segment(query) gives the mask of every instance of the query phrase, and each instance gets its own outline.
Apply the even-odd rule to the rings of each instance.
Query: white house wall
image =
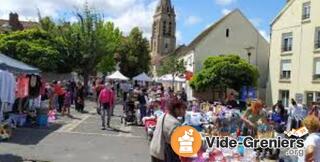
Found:
[[[270,69],[272,101],[274,104],[279,98],[279,90],[290,90],[290,98],[295,98],[295,94],[304,94],[304,99],[303,103],[306,103],[306,92],[311,91],[320,91],[320,86],[319,82],[313,81],[313,72],[314,58],[320,57],[320,52],[315,52],[314,46],[315,28],[320,26],[320,0],[292,0],[293,2],[281,16],[276,20],[272,26],[272,34],[270,52],[271,52],[270,61]],[[291,59],[291,77],[290,81],[286,82],[280,81],[280,60]],[[282,40],[282,33],[293,32],[293,49],[291,53],[286,54],[282,54],[281,50]],[[304,2],[311,2],[311,21],[306,22],[302,22],[302,7]]]
[[[246,48],[250,47],[254,47],[254,50],[250,51],[252,55],[250,59],[251,64],[256,65],[260,73],[259,90],[258,89],[259,97],[265,99],[266,82],[268,74],[269,45],[269,44],[259,33],[247,19],[238,11],[235,11],[213,29],[206,37],[196,45],[194,49],[195,53],[195,72],[199,71],[202,67],[203,62],[210,56],[226,54],[234,54],[238,55],[242,58],[248,60],[248,56]],[[226,29],[229,29],[229,38],[226,37]]]

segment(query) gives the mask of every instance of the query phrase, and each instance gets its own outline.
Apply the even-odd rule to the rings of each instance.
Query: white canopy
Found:
[[[128,78],[121,73],[120,71],[116,71],[116,72],[106,77],[107,79],[118,80],[129,80],[129,78]]]
[[[142,73],[137,76],[132,79],[138,81],[152,82],[153,81],[147,74],[143,73]]]
[[[168,74],[164,75],[158,78],[158,81],[161,82],[173,82],[173,78],[172,74]],[[175,78],[174,76],[174,82],[186,82],[186,79],[181,77],[176,76]]]

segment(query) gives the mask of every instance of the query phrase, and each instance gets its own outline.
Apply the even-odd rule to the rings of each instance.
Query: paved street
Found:
[[[129,126],[125,128],[120,122],[120,117],[114,117],[111,122],[112,130],[103,131],[101,128],[100,117],[96,114],[93,102],[87,103],[87,109],[89,112],[85,114],[81,114],[73,112],[75,118],[61,117],[55,124],[51,124],[49,128],[20,128],[15,130],[13,138],[6,142],[0,144],[0,162],[19,162],[25,160],[34,160],[54,162],[111,162],[115,161],[128,162],[145,162],[150,161],[149,158],[148,143],[145,137],[144,131],[142,127]],[[115,115],[117,116],[121,114],[121,106],[116,107]]]

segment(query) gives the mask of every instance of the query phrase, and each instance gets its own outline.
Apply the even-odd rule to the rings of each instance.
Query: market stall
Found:
[[[157,78],[155,78],[156,81],[162,83],[165,87],[169,87],[174,86],[174,89],[178,91],[182,89],[184,86],[185,88],[186,80],[184,77],[176,76],[174,78],[172,74],[167,74],[165,75],[161,76]]]
[[[133,78],[134,81],[148,82],[152,82],[153,81],[152,78],[150,78],[146,73],[142,73]]]
[[[112,74],[106,77],[107,80],[117,80],[128,81],[129,79],[129,78],[123,75],[120,71],[117,71]]]
[[[40,124],[45,122],[39,122],[39,120],[45,120],[47,111],[41,112],[41,95],[43,92],[44,85],[39,74],[40,70],[2,54],[0,54],[0,124],[0,140],[9,138],[11,136],[9,128],[20,126],[25,126],[26,124],[31,122]]]

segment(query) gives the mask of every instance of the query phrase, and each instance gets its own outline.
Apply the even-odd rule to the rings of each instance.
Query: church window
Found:
[[[166,35],[166,30],[167,26],[166,25],[166,21],[163,21],[163,35]]]
[[[230,33],[228,32],[230,32],[228,27],[226,30],[226,37],[228,38]]]
[[[172,31],[172,24],[173,23],[169,22],[169,30],[168,35],[171,35]]]

